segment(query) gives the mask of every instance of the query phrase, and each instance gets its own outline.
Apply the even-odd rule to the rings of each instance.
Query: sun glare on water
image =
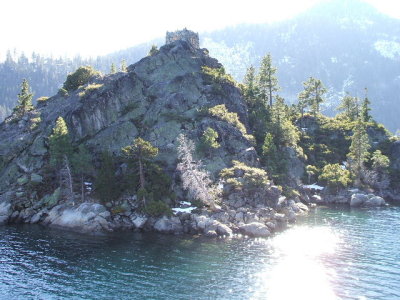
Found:
[[[251,299],[270,299],[268,300],[287,299],[325,299],[323,300],[338,299],[330,283],[335,274],[333,270],[324,265],[323,260],[333,256],[340,239],[331,229],[324,227],[296,227],[275,237],[271,242],[274,262],[266,269],[257,276],[259,284],[258,290],[254,294]]]

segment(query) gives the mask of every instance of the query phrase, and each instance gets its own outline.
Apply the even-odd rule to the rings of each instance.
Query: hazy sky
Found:
[[[125,0],[0,0],[0,59],[4,57],[6,49],[18,49],[30,54],[33,50],[42,54],[65,55],[71,56],[79,53],[85,56],[94,56],[101,55],[132,46],[165,35],[165,31],[171,31],[185,27],[198,32],[208,31],[242,23],[266,23],[289,18],[324,0],[248,0],[242,1],[228,0],[202,0],[198,1],[178,0],[149,0],[143,1]],[[400,0],[365,0],[375,6],[381,11],[394,17],[400,18]]]

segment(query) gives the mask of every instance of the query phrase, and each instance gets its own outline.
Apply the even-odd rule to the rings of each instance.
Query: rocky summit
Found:
[[[202,208],[187,212],[183,208],[172,215],[154,216],[142,211],[135,191],[125,191],[116,199],[101,202],[92,190],[92,182],[85,182],[80,189],[75,177],[72,200],[63,181],[49,174],[49,138],[59,116],[64,119],[69,130],[69,136],[74,147],[85,146],[91,155],[91,176],[87,181],[94,180],[100,169],[102,153],[107,152],[116,157],[121,156],[121,148],[130,144],[137,136],[145,139],[158,149],[156,161],[170,180],[169,188],[175,195],[162,200],[170,207],[180,207],[181,202],[188,199],[178,174],[177,138],[181,134],[198,144],[207,128],[212,128],[218,135],[219,147],[213,150],[212,156],[196,151],[195,155],[215,183],[219,178],[221,170],[232,167],[233,161],[239,162],[243,168],[237,167],[231,177],[244,178],[247,168],[258,170],[259,160],[249,130],[246,106],[239,90],[232,81],[214,78],[204,70],[223,70],[222,65],[215,59],[209,56],[207,50],[194,46],[184,39],[174,39],[170,32],[167,44],[128,68],[126,72],[91,77],[89,81],[75,90],[63,91],[41,103],[18,119],[14,114],[6,119],[0,126],[0,223],[18,222],[51,224],[88,232],[108,231],[121,228],[154,230],[171,233],[204,233],[208,235],[231,235],[233,231],[265,236],[292,218],[294,212],[282,198],[279,204],[284,214],[277,213],[274,209],[281,195],[281,190],[268,182],[254,193],[238,190],[231,186],[219,184],[223,199],[214,209]],[[237,119],[234,123],[221,115],[209,113],[212,107],[217,107]],[[117,160],[115,173],[122,178],[128,167],[126,162]]]

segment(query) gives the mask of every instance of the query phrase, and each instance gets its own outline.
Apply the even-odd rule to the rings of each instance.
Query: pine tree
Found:
[[[113,156],[108,152],[103,152],[101,155],[101,166],[97,174],[94,185],[95,192],[98,198],[104,203],[117,199],[120,195],[121,191],[117,176],[115,174],[115,162]]]
[[[114,74],[117,73],[117,69],[114,63],[112,63],[111,66],[110,70],[110,74]]]
[[[285,102],[284,98],[276,95],[276,100],[272,107],[271,112],[271,121],[268,125],[268,131],[272,133],[276,142],[277,148],[286,147],[296,147],[300,137],[298,131],[296,127],[289,118],[288,111],[289,110]]]
[[[249,109],[253,109],[256,104],[258,92],[258,88],[256,80],[256,74],[254,66],[250,66],[247,70],[244,78],[243,85],[244,86],[243,93],[244,99],[245,99]]]
[[[350,182],[350,173],[348,170],[344,169],[338,164],[328,164],[326,165],[325,165],[320,176],[319,175],[319,180],[324,181],[326,181],[329,187],[334,188],[335,188],[336,192],[338,192],[340,187],[346,187]]]
[[[125,72],[129,71],[127,69],[127,64],[125,59],[124,58],[121,62],[121,72]]]
[[[148,56],[152,56],[156,54],[158,52],[158,48],[157,46],[153,44],[150,50],[149,51]]]
[[[262,147],[262,156],[263,162],[267,169],[271,177],[275,177],[276,174],[278,174],[279,162],[279,153],[273,136],[271,133],[267,133],[265,137],[264,143]]]
[[[265,138],[265,133],[267,129],[267,125],[270,117],[268,107],[265,102],[261,99],[260,94],[258,83],[258,77],[256,74],[255,68],[251,66],[247,70],[243,83],[242,88],[243,95],[247,105],[249,114],[249,125],[254,134],[256,141],[257,147],[257,151],[261,152],[261,148]]]
[[[359,102],[357,97],[353,97],[348,94],[346,94],[342,99],[340,104],[338,108],[338,110],[343,112],[344,117],[345,117],[350,121],[355,121],[357,118],[359,114],[359,107],[358,102]]]
[[[65,157],[70,158],[72,154],[73,150],[69,134],[68,128],[64,119],[60,116],[56,121],[55,127],[53,129],[52,133],[49,137],[49,145],[50,161],[50,165],[56,168],[60,166],[63,162]]]
[[[134,160],[137,162],[139,170],[139,179],[140,189],[138,193],[141,195],[142,201],[145,208],[146,205],[146,191],[145,186],[146,188],[145,174],[144,165],[145,161],[153,160],[158,154],[158,148],[154,147],[151,143],[141,138],[137,138],[132,142],[134,143],[121,149],[125,157],[129,160]]]
[[[93,169],[92,166],[92,157],[87,148],[82,144],[78,147],[77,153],[76,151],[72,156],[71,160],[73,169],[76,173],[80,175],[81,191],[81,201],[84,202],[84,178],[85,174],[87,174]]]
[[[390,159],[379,150],[376,150],[372,155],[371,159],[372,165],[372,170],[366,170],[363,175],[363,180],[370,186],[379,190],[381,195],[383,190],[387,189],[390,184],[390,178],[388,169],[390,165]]]
[[[204,151],[208,154],[210,154],[210,151],[214,149],[216,149],[220,147],[220,145],[217,140],[218,138],[218,132],[213,129],[214,128],[208,127],[204,132],[201,138],[199,150]]]
[[[370,105],[371,103],[369,99],[368,98],[367,93],[368,91],[366,87],[365,92],[366,94],[362,104],[361,107],[361,113],[360,111],[361,117],[363,122],[368,122],[372,120],[372,118],[369,112],[371,111]]]
[[[365,125],[360,118],[357,121],[355,126],[353,130],[353,134],[351,138],[351,143],[348,154],[349,162],[351,168],[355,177],[356,185],[359,185],[361,182],[361,174],[364,167],[364,163],[367,161],[369,153],[370,146],[368,134],[367,134]]]
[[[326,100],[322,97],[326,94],[327,90],[323,84],[321,80],[310,77],[307,81],[303,82],[303,86],[304,90],[299,94],[299,105],[301,102],[301,107],[302,117],[305,108],[309,105],[314,116],[318,114],[320,110],[320,104]]]
[[[280,89],[276,75],[277,68],[272,65],[272,59],[270,54],[268,54],[262,59],[258,78],[258,84],[260,91],[260,95],[263,102],[267,107],[269,99],[269,106],[272,107],[273,99],[273,93],[280,90]]]
[[[67,126],[63,118],[59,117],[56,121],[56,123],[52,133],[49,137],[49,142],[50,164],[56,170],[59,175],[60,181],[60,186],[65,185],[67,186],[68,193],[67,197],[69,201],[74,201],[73,185],[72,174],[70,166],[70,161],[73,150]]]
[[[18,105],[14,108],[14,112],[16,112],[19,117],[22,117],[27,112],[33,109],[32,101],[33,95],[31,92],[29,84],[27,80],[23,78],[23,81],[21,85],[21,91],[18,95]]]
[[[66,80],[63,85],[63,89],[67,90],[68,91],[73,91],[77,89],[81,86],[86,84],[95,76],[97,76],[101,73],[97,71],[92,67],[90,66],[81,66],[74,72],[68,75]]]

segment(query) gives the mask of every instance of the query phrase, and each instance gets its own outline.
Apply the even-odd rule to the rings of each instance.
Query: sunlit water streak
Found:
[[[7,299],[231,299],[400,299],[400,207],[382,209],[360,210],[337,210],[320,208],[302,222],[270,239],[211,240],[199,238],[166,236],[151,234],[122,233],[103,237],[91,237],[33,225],[0,227],[0,299]]]

